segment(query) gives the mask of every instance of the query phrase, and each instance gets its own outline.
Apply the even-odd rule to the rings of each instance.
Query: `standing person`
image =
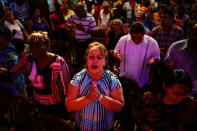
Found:
[[[57,2],[53,3],[55,4],[56,11],[52,14],[51,19],[53,23],[54,27],[55,28],[53,34],[54,32],[54,36],[56,40],[63,40],[65,36],[64,36],[66,33],[66,27],[64,18],[63,13],[63,11],[60,4]]]
[[[66,1],[64,1],[61,3],[61,7],[60,7],[63,13],[64,19],[66,19],[72,15],[74,15],[75,14],[73,10],[69,9],[68,5],[67,5]]]
[[[68,67],[66,63],[63,58],[55,54],[49,52],[48,50],[49,46],[49,42],[48,38],[46,34],[42,32],[35,32],[30,35],[28,41],[30,45],[30,49],[31,53],[27,54],[19,61],[17,65],[12,68],[9,73],[10,77],[14,78],[14,77],[20,75],[18,74],[22,74],[27,73],[28,77],[31,82],[34,89],[34,98],[38,105],[38,108],[44,111],[44,113],[49,114],[55,115],[59,117],[64,117],[66,109],[65,108],[64,103],[65,97],[67,93],[67,88],[70,80],[70,76]]]
[[[178,41],[184,38],[183,31],[180,27],[175,24],[174,23],[175,16],[173,10],[168,7],[164,8],[163,7],[160,14],[161,24],[153,28],[151,32],[151,36],[158,42],[159,46],[162,50],[161,50],[165,56],[167,49],[168,51],[169,46],[174,42]]]
[[[115,75],[110,71],[104,69],[107,59],[107,51],[103,44],[96,42],[90,44],[87,53],[87,69],[84,69],[74,76],[70,83],[67,97],[65,103],[68,111],[72,111],[75,112],[76,125],[78,130],[85,131],[109,131],[113,130],[114,114],[113,112],[120,112],[124,105],[124,101],[122,88],[120,83],[116,75]]]
[[[148,27],[145,26],[144,23],[147,19],[147,14],[143,12],[139,11],[136,13],[136,22],[139,22],[143,23],[145,29],[145,33],[146,35],[150,35],[150,29],[149,31]]]
[[[84,4],[80,2],[76,4],[75,9],[75,14],[71,16],[68,19],[64,20],[68,23],[72,23],[75,24],[75,33],[76,45],[84,48],[87,48],[89,43],[90,43],[91,39],[91,33],[99,28],[97,27],[96,22],[93,16],[85,11],[84,6]]]
[[[27,1],[25,0],[14,0],[14,1],[10,3],[10,9],[14,15],[16,19],[18,19],[26,29],[27,27],[28,21],[30,13],[29,5]]]
[[[127,18],[128,22],[131,22],[135,20],[135,9],[137,6],[137,4],[135,0],[128,0],[128,1],[124,3],[123,8],[127,13]]]
[[[142,23],[134,22],[135,23],[131,24],[130,30],[130,34],[123,36],[118,42],[118,43],[115,48],[114,51],[117,57],[120,61],[120,76],[123,77],[134,80],[137,82],[139,87],[143,87],[143,85],[147,83],[148,79],[148,65],[154,63],[156,59],[160,59],[160,55],[159,48],[157,43],[152,37],[145,35],[145,29],[143,24]]]
[[[183,25],[188,23],[186,22],[188,22],[190,18],[188,14],[185,13],[186,8],[182,5],[181,5],[177,7],[176,12],[176,17],[175,15],[176,19],[177,19],[181,21],[182,25],[183,26],[185,26]]]
[[[181,5],[177,7],[176,10],[176,16],[175,14],[176,20],[182,21],[181,22],[182,25],[180,26],[183,28],[184,36],[185,36],[190,32],[187,32],[187,29],[188,23],[190,20],[190,16],[186,13],[186,9],[184,5]]]
[[[101,5],[103,5],[103,8],[100,12],[98,20],[98,28],[104,30],[109,27],[111,16],[112,18],[110,10],[110,5],[107,1],[103,1],[105,2]]]
[[[12,33],[12,37],[10,38],[15,39],[13,38],[19,39],[26,40],[28,36],[28,34],[26,30],[21,23],[17,20],[15,18],[13,14],[10,10],[7,10],[5,14],[6,20],[5,19],[5,24],[4,26],[9,29]]]
[[[124,22],[122,23],[125,23],[127,19],[127,12],[123,9],[123,5],[122,1],[117,1],[116,3],[115,1],[115,6],[117,6],[113,9],[112,13],[112,17],[113,15],[112,19],[120,19]]]
[[[188,73],[192,80],[193,84],[192,93],[190,94],[197,96],[197,60],[197,43],[196,45],[197,39],[197,23],[192,29],[188,39],[186,39],[179,41],[176,42],[171,45],[166,55],[165,59],[167,62],[171,62],[174,66],[175,68],[179,68],[183,69]]]
[[[28,25],[28,30],[30,33],[34,31],[43,31],[48,32],[49,30],[49,25],[45,18],[40,15],[40,10],[37,8],[34,12],[32,20],[29,20]]]
[[[112,21],[112,29],[107,33],[106,34],[106,38],[107,36],[106,41],[107,49],[110,50],[114,49],[119,40],[124,34],[123,30],[122,29],[123,22],[119,19],[115,19],[113,20]]]
[[[157,25],[153,17],[154,9],[152,8],[148,8],[146,12],[147,12],[147,18],[144,23],[144,25],[151,31],[156,25],[157,27]]]

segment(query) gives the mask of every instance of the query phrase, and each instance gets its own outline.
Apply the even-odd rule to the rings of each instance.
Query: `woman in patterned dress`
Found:
[[[70,75],[69,70],[67,64],[62,57],[59,56],[48,51],[49,45],[49,40],[47,36],[48,35],[43,32],[35,32],[30,35],[28,41],[30,45],[30,53],[28,53],[22,58],[20,60],[9,72],[10,77],[13,79],[18,75],[26,73],[32,85],[34,92],[34,97],[39,109],[44,113],[49,114],[50,114],[63,118],[65,118],[66,111],[64,103],[67,92],[67,88],[69,84],[70,80]],[[1,68],[0,73],[3,74],[2,70]]]
[[[107,51],[103,44],[96,42],[92,42],[87,50],[87,69],[84,69],[75,75],[71,81],[69,87],[68,91],[68,95],[65,102],[68,111],[75,112],[76,128],[83,131],[108,131],[113,130],[113,118],[114,112],[120,112],[124,105],[124,101],[122,88],[117,76],[110,71],[103,68],[106,64],[107,58]]]

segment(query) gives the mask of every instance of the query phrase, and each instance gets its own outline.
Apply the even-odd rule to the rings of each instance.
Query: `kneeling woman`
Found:
[[[114,112],[120,112],[124,105],[124,101],[122,88],[117,76],[108,70],[105,70],[104,67],[106,65],[107,57],[107,51],[105,47],[101,44],[97,42],[93,42],[89,47],[87,51],[87,69],[84,69],[75,75],[71,81],[69,86],[68,93],[65,103],[68,111],[76,112],[75,117],[78,130],[87,131],[106,131],[113,130],[113,118]]]

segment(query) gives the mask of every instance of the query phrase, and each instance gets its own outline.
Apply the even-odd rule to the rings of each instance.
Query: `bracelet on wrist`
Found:
[[[101,101],[103,98],[103,94],[100,94],[98,101]]]

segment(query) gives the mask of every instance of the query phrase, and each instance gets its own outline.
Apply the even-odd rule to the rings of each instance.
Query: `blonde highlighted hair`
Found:
[[[34,32],[30,34],[27,41],[29,42],[27,43],[41,43],[42,44],[42,48],[43,47],[46,49],[50,48],[49,47],[49,42],[50,44],[49,39],[47,33],[48,32],[44,32],[38,31],[40,32]]]
[[[95,48],[99,49],[100,50],[102,55],[104,56],[105,60],[107,60],[108,56],[108,52],[106,48],[102,43],[97,42],[93,42],[91,43],[90,43],[87,50],[86,51],[86,56],[88,56],[88,54],[90,50],[90,49]]]

